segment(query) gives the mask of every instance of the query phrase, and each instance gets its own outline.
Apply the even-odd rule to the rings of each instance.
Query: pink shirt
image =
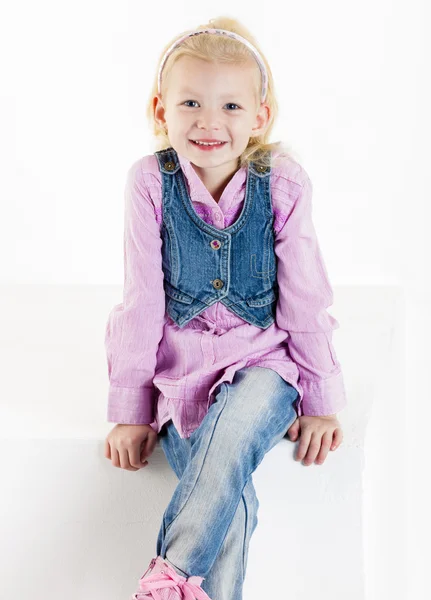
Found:
[[[288,156],[282,156],[271,172],[271,195],[274,214],[275,248],[279,294],[275,322],[265,330],[250,324],[232,312],[218,301],[180,329],[165,312],[160,229],[162,218],[161,178],[156,156],[152,153],[136,161],[129,170],[125,193],[123,302],[111,309],[106,327],[105,346],[107,354],[109,385],[107,418],[110,423],[149,424],[158,433],[166,421],[172,419],[181,437],[189,437],[204,418],[217,385],[224,381],[231,383],[236,371],[246,366],[261,366],[273,369],[299,392],[298,415],[333,415],[345,407],[346,397],[342,371],[332,343],[332,331],[340,325],[326,310],[333,302],[333,294],[312,221],[312,184],[304,168]],[[246,189],[246,167],[239,169],[227,184],[217,204],[185,156],[178,155],[188,190],[196,212],[203,220],[220,229],[230,226],[240,216]]]

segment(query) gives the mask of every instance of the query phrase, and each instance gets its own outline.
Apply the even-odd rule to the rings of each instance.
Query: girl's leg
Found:
[[[258,521],[257,516],[259,503],[252,480],[251,475],[244,488],[241,499],[222,545],[221,549],[201,586],[212,600],[225,600],[240,599],[247,566],[249,543]],[[169,463],[180,480],[191,456],[191,444],[190,437],[182,440],[171,420],[161,433],[160,442]],[[160,529],[157,544],[157,555],[160,555],[164,538],[164,525]],[[175,563],[171,562],[169,552],[164,557],[180,574],[187,577],[189,573],[184,572]]]
[[[201,584],[202,588],[212,600],[242,600],[243,594],[243,584],[245,579],[250,539],[257,525],[258,500],[256,496],[251,476],[243,490],[241,499],[220,550],[207,576]]]
[[[188,440],[176,439],[174,428],[160,441],[180,481],[164,514],[157,545],[157,553],[170,561],[187,575],[197,575],[205,578],[202,587],[215,600],[223,599],[239,600],[245,571],[248,542],[257,523],[257,502],[251,476],[267,452],[281,440],[297,416],[293,404],[297,397],[297,391],[274,371],[263,367],[246,367],[237,372],[231,384],[225,382],[220,386],[214,402],[199,427]],[[235,592],[229,596],[221,595],[221,589],[229,584]]]
[[[165,455],[170,466],[175,473],[178,479],[181,480],[183,474],[191,458],[191,445],[190,438],[181,438],[171,419],[163,427],[159,437],[159,441]],[[167,556],[166,547],[164,543],[165,533],[165,521],[166,511],[158,534],[156,554],[169,561],[171,556]],[[186,577],[193,575],[181,570],[178,565],[171,563],[180,574]],[[172,497],[169,506],[173,503]],[[179,489],[177,487],[174,494]]]

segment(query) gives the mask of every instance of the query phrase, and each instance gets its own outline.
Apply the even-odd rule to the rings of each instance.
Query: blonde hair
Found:
[[[267,71],[268,79],[268,88],[265,100],[269,107],[270,113],[267,127],[264,133],[250,138],[247,146],[239,158],[239,168],[246,166],[252,161],[259,165],[265,166],[274,165],[274,160],[270,163],[270,154],[266,153],[275,151],[281,154],[290,156],[290,151],[281,141],[269,143],[269,138],[278,113],[278,104],[275,93],[273,79],[269,64],[251,33],[237,20],[229,17],[220,16],[196,28],[197,30],[211,28],[223,29],[237,33],[254,45],[261,55]],[[237,64],[241,65],[254,58],[246,46],[239,41],[226,36],[202,34],[190,37],[183,41],[168,58],[163,69],[161,85],[161,95],[163,99],[172,67],[181,56],[189,56],[215,63]],[[160,64],[165,53],[178,37],[195,30],[190,30],[182,33],[167,43],[160,54],[152,88],[148,101],[146,113],[156,142],[156,150],[163,150],[171,146],[168,133],[155,119],[153,102],[154,96],[158,95],[158,72]],[[255,91],[256,95],[260,100],[261,82]],[[255,62],[260,81],[260,72],[257,63]]]

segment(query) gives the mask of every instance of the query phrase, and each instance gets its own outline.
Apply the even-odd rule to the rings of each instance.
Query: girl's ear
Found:
[[[268,104],[262,103],[259,108],[256,117],[255,121],[255,125],[252,129],[252,135],[255,136],[261,135],[265,130],[268,124],[270,116],[270,109]]]
[[[160,94],[156,94],[153,99],[153,106],[154,118],[161,128],[166,130],[165,112],[165,108],[162,101]]]

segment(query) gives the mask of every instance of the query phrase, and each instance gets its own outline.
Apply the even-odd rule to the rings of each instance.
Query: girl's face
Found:
[[[155,117],[167,130],[172,147],[201,169],[232,165],[236,171],[237,159],[247,146],[249,138],[263,133],[269,118],[269,107],[265,104],[260,105],[260,100],[257,96],[257,86],[260,82],[260,69],[251,57],[249,65],[215,64],[187,56],[181,56],[174,65],[167,81],[167,92],[163,102],[160,95],[155,96]],[[210,150],[203,150],[196,146],[192,140],[214,140],[226,142],[221,146]]]

